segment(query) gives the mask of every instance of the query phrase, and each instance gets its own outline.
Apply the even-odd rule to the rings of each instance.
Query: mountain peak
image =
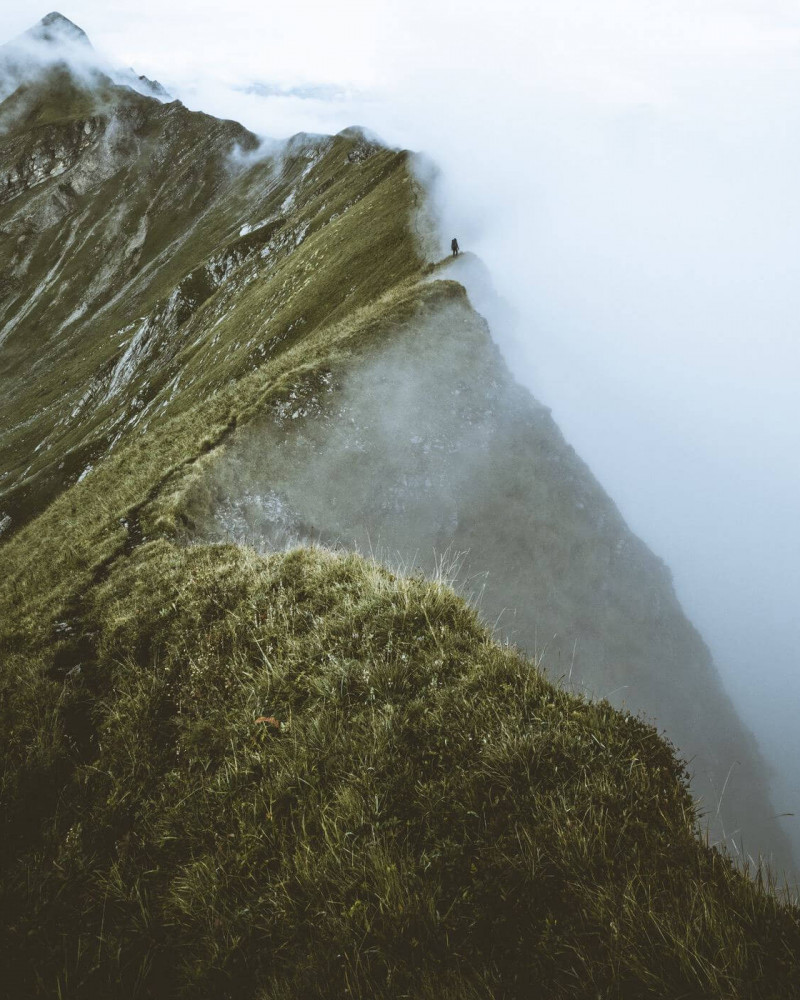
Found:
[[[43,72],[48,72],[54,67],[67,70],[75,76],[81,86],[92,80],[96,83],[100,78],[131,89],[143,95],[165,101],[171,96],[158,82],[136,73],[133,69],[117,67],[104,55],[95,50],[83,29],[59,12],[53,10],[21,35],[0,46],[0,103],[23,83],[40,79]]]
[[[73,22],[57,11],[53,11],[45,16],[35,25],[25,33],[27,37],[38,42],[55,43],[61,42],[76,43],[92,47],[89,39],[85,32]]]

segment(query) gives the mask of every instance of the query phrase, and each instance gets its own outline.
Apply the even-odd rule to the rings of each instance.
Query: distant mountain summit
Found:
[[[142,94],[162,100],[167,100],[171,97],[160,83],[139,74],[131,68],[121,68],[114,65],[94,48],[88,36],[84,30],[59,12],[51,12],[30,28],[0,48],[0,102],[23,84],[35,82],[51,70],[67,71],[83,84],[112,83],[130,88]]]
[[[91,43],[87,35],[80,27],[60,13],[55,11],[46,15],[35,25],[24,33],[21,37],[34,41],[52,44],[65,42],[81,44],[91,48]]]

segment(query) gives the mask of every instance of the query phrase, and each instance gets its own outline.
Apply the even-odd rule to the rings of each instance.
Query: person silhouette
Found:
[[[456,238],[454,237],[451,242],[452,257],[457,257],[460,251],[458,242]]]

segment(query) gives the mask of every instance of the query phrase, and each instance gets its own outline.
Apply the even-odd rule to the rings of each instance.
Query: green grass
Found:
[[[62,632],[55,659],[46,666],[20,660],[16,689],[3,702],[4,981],[15,995],[273,997],[792,997],[800,970],[800,910],[779,903],[697,838],[685,775],[667,743],[639,719],[565,693],[546,680],[536,666],[492,642],[470,609],[442,583],[398,576],[356,556],[306,549],[263,558],[233,546],[180,548],[159,540],[118,561]]]
[[[684,770],[654,729],[601,703],[589,703],[552,686],[534,665],[492,642],[470,609],[442,583],[398,576],[356,556],[304,549],[264,559],[234,546],[180,548],[161,540],[120,559],[63,630],[52,662],[11,661],[18,683],[3,703],[4,983],[17,996],[451,997],[791,997],[800,971],[800,911],[782,904],[697,839]]]
[[[145,537],[192,538],[194,520],[207,512],[192,508],[205,500],[207,468],[215,461],[215,454],[237,426],[247,424],[303,382],[329,367],[350,364],[426,310],[435,311],[452,296],[464,297],[461,287],[446,283],[418,286],[404,283],[330,326],[323,325],[268,362],[184,408],[176,407],[144,434],[131,434],[90,476],[63,493],[32,523],[0,545],[0,648],[27,650],[51,646],[54,626],[113,561],[126,551],[131,540],[124,523],[138,522]]]

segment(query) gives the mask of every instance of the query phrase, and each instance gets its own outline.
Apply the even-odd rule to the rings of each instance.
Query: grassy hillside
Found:
[[[694,835],[694,809],[682,768],[654,729],[604,703],[589,703],[552,686],[534,665],[493,643],[463,602],[442,584],[399,577],[360,558],[307,549],[262,558],[236,546],[182,548],[159,540],[118,561],[84,604],[80,634],[67,622],[59,634],[59,656],[44,670],[17,658],[17,686],[3,701],[3,980],[12,995],[265,997],[793,997],[800,968],[800,910],[784,907]]]
[[[470,549],[466,576],[485,584],[484,613],[514,606],[526,635],[553,634],[548,656],[567,648],[585,679],[629,683],[646,709],[697,741],[713,777],[724,779],[732,754],[743,753],[745,786],[730,785],[724,808],[759,831],[764,847],[789,853],[773,823],[759,753],[727,703],[707,651],[675,601],[667,571],[637,539],[539,404],[513,382],[463,287],[423,251],[426,208],[408,153],[386,149],[354,129],[261,148],[245,129],[101,81],[91,87],[57,71],[30,83],[0,106],[0,281],[0,974],[12,996],[403,997],[791,997],[798,971],[799,913],[704,842],[683,767],[664,738],[629,711],[579,697],[546,679],[540,666],[492,639],[469,608],[442,583],[393,573],[336,545],[368,547],[373,537],[391,556]],[[329,548],[281,549],[320,538]]]

